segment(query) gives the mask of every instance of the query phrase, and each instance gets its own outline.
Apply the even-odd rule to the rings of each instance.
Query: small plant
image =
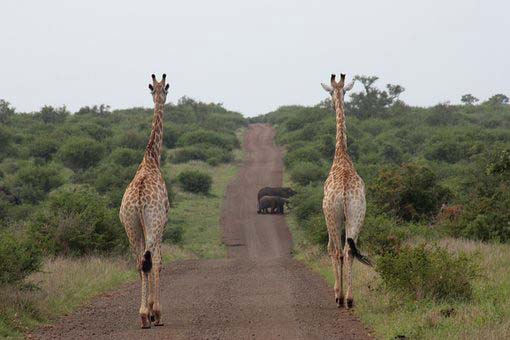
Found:
[[[313,163],[307,162],[302,162],[294,167],[291,172],[291,177],[292,181],[299,184],[304,186],[314,182],[321,181],[325,179],[325,173],[320,166]]]
[[[178,175],[177,179],[182,189],[189,192],[196,193],[208,194],[211,188],[212,183],[212,179],[210,175],[194,170],[185,170]]]
[[[395,225],[395,221],[383,216],[370,216],[369,214],[366,218],[361,235],[361,242],[364,249],[375,255],[384,255],[393,252],[393,253],[398,252],[404,240],[406,235],[405,231]]]
[[[182,242],[183,238],[183,229],[181,225],[167,225],[163,235],[163,240],[169,242],[173,244],[179,244]]]
[[[41,262],[41,253],[35,244],[28,239],[20,239],[6,232],[2,232],[0,235],[0,284],[11,283],[18,283],[31,273],[36,271],[40,268]]]
[[[392,291],[415,298],[417,300],[428,298],[439,301],[446,300],[468,300],[472,298],[473,291],[472,282],[478,275],[478,269],[471,257],[464,254],[453,255],[443,248],[437,246],[430,248],[422,244],[418,246],[404,246],[397,252],[389,252],[379,258],[376,268],[386,288]]]
[[[49,198],[46,205],[39,210],[30,225],[30,234],[48,254],[81,255],[96,253],[107,253],[127,249],[127,244],[123,229],[118,218],[117,209],[108,209],[106,200],[93,189],[88,187],[75,187],[54,192]]]

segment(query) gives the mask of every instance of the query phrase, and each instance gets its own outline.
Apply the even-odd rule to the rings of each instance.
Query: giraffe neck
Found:
[[[152,124],[152,129],[146,149],[144,157],[145,161],[154,161],[159,167],[160,162],[163,139],[163,118],[164,104],[160,103],[155,104],[153,119]]]
[[[334,93],[333,97],[333,101],[335,109],[336,115],[336,141],[334,161],[335,162],[341,161],[346,159],[350,159],[347,152],[347,144],[346,129],[344,108],[343,95],[339,93]],[[334,90],[337,91],[343,91],[341,90]]]

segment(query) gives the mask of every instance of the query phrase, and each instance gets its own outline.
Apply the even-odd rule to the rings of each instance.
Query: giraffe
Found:
[[[336,113],[336,142],[334,159],[327,179],[324,186],[323,211],[327,226],[329,239],[328,246],[328,253],[332,261],[335,278],[334,290],[336,303],[339,308],[344,306],[343,273],[344,258],[347,262],[346,266],[347,272],[347,291],[345,295],[348,309],[353,307],[352,280],[352,266],[354,257],[366,265],[371,265],[369,259],[357,251],[356,242],[364,220],[366,209],[365,190],[363,180],[357,173],[347,150],[347,144],[344,105],[344,94],[353,87],[354,81],[344,87],[345,74],[341,74],[340,82],[335,82],[335,75],[331,74],[331,85],[320,84],[331,95]],[[347,244],[344,243],[347,238]]]
[[[151,328],[151,321],[156,326],[162,326],[160,296],[160,273],[162,265],[161,254],[161,248],[162,234],[168,218],[169,204],[166,186],[160,170],[160,156],[162,147],[163,131],[163,112],[169,86],[166,82],[166,74],[162,75],[162,79],[159,83],[152,73],[152,82],[149,86],[155,105],[152,124],[152,129],[146,149],[142,160],[133,179],[126,189],[122,201],[119,214],[120,219],[125,228],[141,279],[141,305],[139,311],[142,328]]]

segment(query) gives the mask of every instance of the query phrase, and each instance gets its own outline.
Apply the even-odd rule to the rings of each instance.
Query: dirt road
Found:
[[[291,257],[292,240],[284,218],[278,215],[257,215],[256,210],[256,195],[259,187],[282,184],[282,163],[280,150],[273,144],[274,130],[268,125],[255,124],[249,127],[244,140],[245,161],[237,176],[228,187],[222,214],[223,239],[228,248],[228,258],[219,260],[181,261],[166,266],[162,273],[162,300],[164,326],[145,330],[139,329],[138,311],[140,290],[139,283],[126,285],[117,291],[96,299],[88,306],[59,320],[54,326],[42,329],[33,334],[33,338],[100,339],[364,339],[368,337],[367,332],[360,322],[348,311],[336,308],[332,291],[320,276],[312,272]]]

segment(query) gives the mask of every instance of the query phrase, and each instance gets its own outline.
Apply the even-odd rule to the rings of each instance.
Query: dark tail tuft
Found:
[[[348,243],[353,255],[356,259],[362,263],[371,267],[373,266],[371,262],[368,257],[360,253],[356,246],[355,241],[351,238],[347,238],[347,243]]]
[[[142,265],[142,271],[145,273],[149,273],[152,268],[152,259],[151,252],[147,250],[143,256]]]

